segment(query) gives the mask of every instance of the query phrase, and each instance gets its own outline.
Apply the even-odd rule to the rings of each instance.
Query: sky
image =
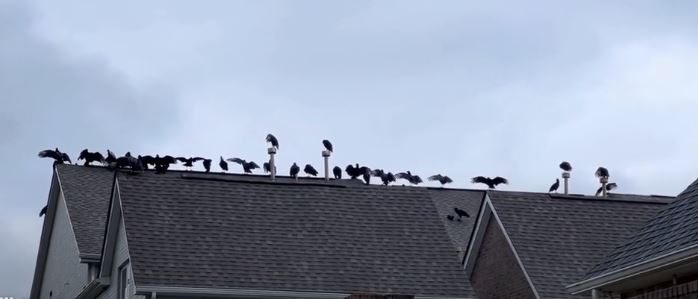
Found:
[[[546,191],[560,173],[557,165],[565,159],[573,164],[571,192],[590,194],[599,186],[593,170],[606,165],[622,193],[676,195],[698,176],[698,119],[698,1],[447,1],[171,1],[102,1],[0,0],[0,155],[3,159],[0,187],[0,296],[28,297],[43,219],[37,213],[46,203],[51,175],[51,161],[35,157],[39,150],[58,147],[75,158],[82,149],[132,153],[237,157],[258,161],[266,159],[265,134],[274,133],[281,141],[276,163],[283,174],[292,162],[322,166],[321,140],[327,138],[334,143],[333,165],[355,163],[395,171],[410,170],[424,177],[438,173],[449,175],[458,188],[483,188],[468,183],[473,175],[503,176],[511,180],[504,190]]]

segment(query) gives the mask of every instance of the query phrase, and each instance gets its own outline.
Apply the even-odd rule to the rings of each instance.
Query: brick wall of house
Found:
[[[535,298],[535,296],[504,236],[495,219],[490,217],[471,277],[471,283],[478,297],[482,299],[493,298]]]

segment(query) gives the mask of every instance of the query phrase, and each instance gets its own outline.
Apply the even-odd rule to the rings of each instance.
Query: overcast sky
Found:
[[[423,176],[444,173],[455,179],[454,187],[472,187],[467,178],[477,175],[509,177],[508,190],[545,191],[559,174],[558,163],[568,159],[574,166],[572,192],[591,194],[598,185],[592,173],[600,164],[609,168],[619,192],[676,195],[698,175],[698,1],[526,1],[382,1],[51,1],[0,0],[0,155],[3,159],[0,185],[0,296],[28,296],[43,219],[37,214],[47,201],[52,162],[36,158],[37,151],[57,146],[75,157],[84,148],[105,151],[182,155],[235,156],[260,161],[266,157],[264,136],[271,131],[280,139],[279,168],[285,174],[290,163],[321,165],[321,140],[328,137],[335,145],[334,163],[342,165],[355,162],[396,171],[411,170]]]

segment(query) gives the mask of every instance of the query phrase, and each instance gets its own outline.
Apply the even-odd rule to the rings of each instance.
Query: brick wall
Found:
[[[494,217],[490,217],[482,243],[476,261],[471,277],[472,286],[478,297],[482,299],[493,298],[536,298],[522,271],[518,263]]]

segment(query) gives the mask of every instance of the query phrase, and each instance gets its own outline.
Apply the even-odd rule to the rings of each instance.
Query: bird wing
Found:
[[[52,158],[58,160],[59,158],[58,154],[56,151],[52,150],[43,150],[38,153],[38,156],[42,158],[46,158],[47,157]]]
[[[63,160],[69,162],[67,163],[72,163],[72,162],[68,154],[66,153],[61,153],[61,157]]]
[[[415,175],[412,177],[412,181],[414,184],[418,184],[423,182],[421,178],[417,175]]]
[[[615,183],[610,183],[606,185],[606,190],[608,191],[615,190],[613,189],[617,188],[617,184]]]
[[[87,158],[90,153],[89,153],[88,149],[85,149],[81,151],[79,155],[78,160],[82,160]]]
[[[408,174],[404,172],[399,173],[395,174],[395,177],[399,179],[407,179],[409,180],[411,176],[411,175]]]
[[[499,177],[499,176],[492,179],[492,183],[496,185],[502,184],[508,184],[508,180],[502,177]]]
[[[245,160],[238,158],[230,158],[226,160],[232,162],[236,163],[241,164],[241,165],[245,163]]]
[[[438,174],[437,175],[433,175],[429,177],[428,178],[429,181],[438,181],[442,179],[443,177],[442,175]]]
[[[451,178],[447,176],[445,176],[441,179],[443,179],[443,182],[447,183],[451,183],[453,182]]]
[[[254,162],[252,161],[248,163],[247,166],[250,169],[255,169],[260,168],[260,166]]]
[[[177,160],[174,157],[167,155],[162,158],[165,163],[174,164],[176,164]]]
[[[471,180],[472,183],[480,183],[487,184],[489,179],[483,176],[476,176],[478,177],[473,177]]]
[[[191,161],[195,162],[205,160],[205,158],[201,157],[195,157],[191,159],[193,160]]]
[[[155,164],[155,158],[149,155],[146,155],[141,157],[142,162],[146,164]]]
[[[93,155],[93,157],[97,159],[98,161],[102,162],[106,159],[104,157],[101,153],[97,152],[94,152]]]

